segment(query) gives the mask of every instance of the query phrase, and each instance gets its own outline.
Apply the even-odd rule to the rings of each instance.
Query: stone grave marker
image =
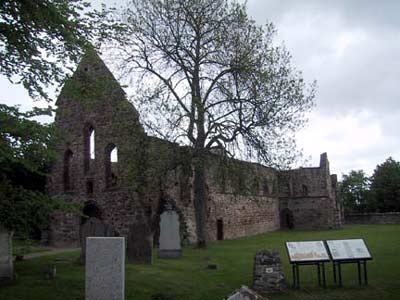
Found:
[[[0,281],[3,280],[12,279],[13,277],[12,243],[12,232],[9,231],[0,225]]]
[[[91,217],[81,226],[81,230],[80,234],[81,234],[80,240],[81,250],[81,256],[80,258],[81,262],[85,262],[86,244],[86,238],[91,237],[114,237],[116,236],[116,232],[114,231],[112,227],[106,224],[101,220],[97,218],[93,217]]]
[[[242,287],[236,290],[229,296],[228,296],[227,300],[268,300],[268,299],[263,297],[253,290],[244,285]]]
[[[125,239],[122,237],[88,237],[86,243],[86,249],[85,290],[86,300],[124,300],[125,298],[124,292],[125,286]]]
[[[182,253],[181,246],[179,217],[177,213],[173,210],[166,210],[161,214],[160,219],[160,227],[159,250],[159,258],[180,258]]]
[[[127,258],[129,263],[150,264],[152,263],[152,255],[153,237],[149,227],[148,223],[141,219],[134,222],[129,228],[127,243]]]
[[[286,288],[286,282],[285,282],[283,266],[280,257],[279,252],[275,250],[262,250],[256,253],[254,261],[253,280],[253,289],[260,292],[276,292],[281,291]]]

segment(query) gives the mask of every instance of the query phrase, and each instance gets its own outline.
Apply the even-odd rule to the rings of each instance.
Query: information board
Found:
[[[349,239],[345,240],[327,240],[326,242],[330,253],[333,260],[353,260],[368,259],[372,259],[371,255],[363,239]]]
[[[330,260],[329,255],[323,242],[324,241],[305,241],[301,242],[286,242],[286,246],[288,251],[289,258],[291,262],[299,262],[328,261]]]

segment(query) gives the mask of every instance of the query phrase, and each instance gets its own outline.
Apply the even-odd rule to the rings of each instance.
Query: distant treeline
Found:
[[[345,212],[400,212],[400,162],[395,161],[391,156],[386,161],[376,167],[372,176],[368,177],[363,170],[353,170],[348,173],[350,174],[344,174],[341,182],[340,183],[340,190],[343,200]]]

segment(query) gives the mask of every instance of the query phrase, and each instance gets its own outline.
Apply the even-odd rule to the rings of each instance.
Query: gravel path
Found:
[[[48,248],[50,249],[45,251],[29,254],[24,255],[24,260],[28,260],[33,258],[45,256],[54,255],[61,253],[70,252],[79,250],[79,248]]]

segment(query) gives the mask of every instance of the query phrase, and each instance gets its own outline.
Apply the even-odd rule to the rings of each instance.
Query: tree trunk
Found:
[[[205,166],[205,159],[204,150],[200,150],[194,158],[194,204],[196,220],[197,247],[201,248],[205,248],[207,245],[207,193],[206,189]]]

